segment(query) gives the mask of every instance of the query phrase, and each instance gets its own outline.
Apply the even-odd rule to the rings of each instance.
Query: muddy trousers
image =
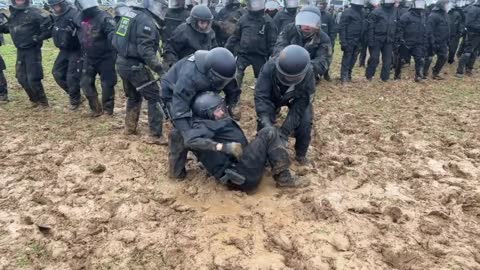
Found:
[[[32,48],[24,49],[17,48],[16,76],[19,83],[26,92],[31,102],[37,104],[48,106],[48,100],[45,94],[44,88],[42,83],[43,75],[42,58],[41,49],[40,45]]]
[[[4,61],[2,57],[0,55],[0,101],[3,101],[8,100],[8,93],[7,82],[6,78],[4,74],[4,70],[6,69],[6,66]]]
[[[265,172],[267,161],[272,167],[272,174],[275,176],[289,169],[290,163],[287,150],[284,145],[277,128],[271,127],[260,130],[254,140],[247,145],[243,150],[243,154],[240,159],[226,168],[231,170],[243,176],[245,180],[244,184],[238,185],[229,182],[225,183],[232,188],[247,191],[255,189],[260,183]],[[186,172],[185,167],[188,150],[183,145],[183,138],[179,130],[172,128],[169,141],[169,164],[170,175],[179,178],[185,177]]]
[[[415,78],[423,78],[423,70],[425,63],[425,50],[423,45],[417,45],[408,47],[401,45],[398,51],[399,55],[398,56],[398,60],[395,66],[395,78],[401,78],[401,72],[403,60],[408,59],[412,56],[415,62]]]
[[[114,87],[117,81],[117,76],[115,70],[115,56],[110,56],[100,59],[89,59],[88,57],[84,59],[80,84],[82,90],[88,101],[92,111],[96,112],[102,109],[98,103],[98,93],[95,84],[96,75],[99,74],[102,88],[102,99],[101,106],[103,107],[103,111],[109,114],[113,114],[114,104],[114,95],[115,97]]]
[[[370,59],[369,57],[368,64],[366,70],[366,78],[371,80],[374,76],[380,59],[380,53],[382,56],[382,66],[381,73],[380,77],[382,81],[388,81],[390,77],[390,72],[392,63],[393,55],[393,43],[381,43],[374,46],[369,47]]]
[[[343,53],[341,65],[341,77],[340,77],[342,81],[347,81],[351,80],[352,76],[352,72],[355,65],[356,60],[361,50],[362,49],[358,46],[354,45],[355,46],[348,47]]]
[[[450,64],[454,63],[455,60],[455,56],[459,46],[461,36],[459,35],[455,35],[450,38],[449,44],[448,63]]]
[[[437,59],[435,65],[432,69],[432,72],[434,76],[439,74],[447,61],[448,53],[448,45],[446,44],[440,44],[435,46],[435,48],[430,49],[430,52],[428,57],[427,57],[425,61],[424,74],[426,76],[428,75],[429,69],[433,59],[433,56],[436,55]]]
[[[60,87],[69,95],[70,103],[72,105],[76,105],[80,104],[81,98],[80,83],[82,67],[82,61],[81,54],[80,50],[76,50],[72,51],[66,50],[61,49],[54,63],[52,73],[55,80]]]
[[[117,70],[123,82],[124,91],[127,98],[126,107],[126,116],[125,121],[126,133],[132,134],[135,133],[137,128],[143,99],[147,99],[148,105],[147,109],[148,115],[148,123],[151,135],[158,137],[162,136],[163,114],[159,104],[160,96],[160,88],[158,83],[154,83],[138,91],[135,89],[155,79],[150,70],[141,64],[135,65],[122,65],[117,62]]]
[[[240,88],[241,88],[243,81],[245,71],[247,67],[251,65],[253,69],[255,78],[258,78],[259,73],[264,64],[266,63],[267,57],[263,56],[264,55],[252,54],[239,54],[237,58],[237,76],[236,78]]]
[[[467,72],[471,72],[473,69],[477,55],[478,50],[480,50],[480,34],[478,34],[468,33],[466,37],[465,46],[465,48],[463,53],[460,58],[457,70],[457,74],[464,74],[466,68]]]

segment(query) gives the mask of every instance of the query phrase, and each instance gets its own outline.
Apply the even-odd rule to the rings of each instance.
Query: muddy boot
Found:
[[[309,184],[308,182],[304,180],[300,180],[297,178],[292,176],[289,170],[286,170],[276,175],[274,175],[274,179],[276,182],[276,186],[280,188],[299,188],[308,186]]]
[[[300,156],[302,157],[297,156],[296,158],[295,156],[295,159],[300,165],[305,166],[309,164],[309,161],[307,157],[305,156]]]
[[[98,98],[99,97],[93,96],[89,97],[87,97],[88,102],[91,110],[90,117],[94,118],[97,117],[101,116],[102,114],[103,113],[101,104]]]
[[[75,111],[79,109],[80,105],[81,104],[70,104],[69,106],[69,110],[71,111]]]
[[[437,80],[445,80],[445,78],[441,76],[437,73],[435,73],[432,75],[432,79]]]
[[[152,135],[151,134],[147,136],[144,141],[145,141],[145,143],[149,144],[164,145],[168,145],[168,141],[165,137],[161,136],[158,136]]]
[[[134,106],[131,108],[127,108],[126,112],[125,121],[125,135],[131,135],[136,134],[136,131],[138,123],[141,107],[140,103],[139,105]]]
[[[0,97],[0,104],[5,104],[9,102],[8,96],[7,95],[3,95],[1,96]]]

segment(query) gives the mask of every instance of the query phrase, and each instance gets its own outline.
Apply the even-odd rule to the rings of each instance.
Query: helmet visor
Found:
[[[320,29],[321,25],[321,17],[316,14],[312,12],[306,11],[301,11],[296,15],[295,20],[295,25],[300,26],[308,26],[313,28]]]
[[[210,69],[208,75],[208,76],[213,87],[217,90],[221,90],[225,88],[235,77],[235,75],[231,77],[226,77],[221,75],[217,72],[212,69]]]
[[[298,8],[299,4],[299,1],[297,0],[286,0],[285,5],[286,8]]]
[[[426,5],[426,1],[422,0],[417,0],[413,2],[413,4],[412,8],[419,9],[425,9]]]
[[[249,0],[247,6],[248,10],[254,11],[258,11],[266,9],[265,8],[265,1],[263,0]]]
[[[159,19],[162,20],[166,17],[165,16],[167,10],[167,6],[165,2],[161,0],[145,0],[144,2],[145,8],[146,8],[154,15]]]

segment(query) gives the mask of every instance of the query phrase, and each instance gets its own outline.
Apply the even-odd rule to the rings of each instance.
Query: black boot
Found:
[[[276,175],[274,175],[274,179],[276,183],[276,186],[280,188],[295,188],[304,187],[308,186],[309,182],[302,180],[300,180],[293,176],[292,175],[289,170],[285,170]]]

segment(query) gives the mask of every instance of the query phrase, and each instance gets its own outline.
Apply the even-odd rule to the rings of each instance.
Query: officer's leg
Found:
[[[425,64],[423,71],[423,79],[427,79],[432,61],[433,57],[433,50],[430,46],[426,49]]]
[[[185,148],[183,138],[180,131],[172,127],[169,138],[169,153],[168,157],[169,161],[169,177],[180,180],[183,180],[186,176],[186,170],[185,168],[187,160],[187,156],[188,150]]]
[[[397,61],[394,61],[394,79],[397,80],[401,79],[402,60],[400,59],[405,59],[409,57],[408,55],[408,51],[404,46],[400,46],[400,47],[397,51],[397,55],[395,56],[397,59]]]
[[[28,50],[26,59],[26,65],[27,79],[31,89],[35,92],[35,95],[37,99],[37,103],[43,106],[48,106],[48,100],[45,94],[44,88],[42,83],[43,75],[42,56],[40,47],[35,47]]]
[[[464,75],[465,71],[465,69],[470,58],[473,50],[473,44],[472,39],[470,35],[467,35],[467,39],[465,43],[464,53],[461,55],[457,68],[457,77],[460,77]]]
[[[353,56],[353,49],[351,50],[350,49],[343,51],[341,66],[340,78],[342,82],[344,82],[348,81],[348,75],[351,68],[351,59]]]
[[[69,91],[67,83],[67,76],[69,61],[68,52],[64,50],[60,50],[58,55],[57,56],[53,65],[52,74],[55,80],[60,87],[61,87],[68,95]]]
[[[376,69],[379,63],[380,51],[380,46],[376,45],[373,47],[369,47],[370,57],[369,57],[367,66],[366,71],[366,78],[369,80],[371,80],[375,74]]]
[[[68,87],[69,95],[70,99],[71,109],[77,109],[81,101],[80,80],[81,76],[82,62],[80,51],[77,52],[70,52],[68,60],[68,67],[67,71],[66,82]]]
[[[423,46],[415,46],[409,50],[411,55],[413,56],[415,63],[415,80],[416,82],[420,82],[423,76],[423,69],[425,64],[424,57],[424,51]]]
[[[367,52],[367,45],[365,44],[364,43],[360,51],[359,64],[360,67],[364,67],[365,65],[366,58]]]
[[[458,59],[459,57],[460,59],[461,55],[463,55],[466,43],[467,35],[465,34],[461,37],[461,41],[460,39],[458,49],[456,54]]]
[[[393,52],[393,44],[391,43],[384,43],[382,47],[382,63],[381,80],[385,82],[389,80],[392,62]]]
[[[454,63],[455,59],[455,55],[458,48],[459,40],[460,39],[457,35],[451,38],[450,37],[449,48],[448,59],[448,63],[450,64]]]
[[[16,76],[17,80],[22,87],[26,92],[28,96],[30,101],[32,102],[34,106],[38,105],[37,102],[37,98],[34,91],[31,88],[28,82],[26,66],[26,59],[28,55],[27,54],[25,49],[17,49],[16,73]]]
[[[443,67],[447,61],[448,53],[448,48],[446,44],[442,44],[438,49],[436,52],[437,56],[437,60],[435,65],[432,70],[432,74],[435,78],[440,79],[439,75]]]
[[[4,74],[4,70],[6,69],[6,66],[4,61],[2,57],[0,55],[0,102],[8,102],[8,93],[7,82],[6,78]]]
[[[250,64],[250,62],[248,58],[244,55],[238,55],[236,65],[237,63],[237,74],[236,78],[239,86],[241,90],[241,88],[243,83],[243,81],[245,70]]]
[[[352,79],[352,75],[353,69],[355,65],[357,59],[360,52],[360,48],[358,46],[354,45],[353,47],[352,54],[350,60],[348,74],[348,81],[351,81]]]
[[[257,79],[261,69],[266,62],[267,58],[265,56],[259,55],[253,55],[248,58],[250,58],[253,69],[255,79]]]
[[[142,101],[142,97],[140,93],[136,91],[135,87],[128,79],[124,79],[122,75],[121,75],[123,82],[124,91],[127,98],[126,106],[125,127],[125,134],[130,135],[135,134],[137,129],[141,108]]]
[[[114,88],[117,82],[117,77],[115,69],[115,57],[109,57],[101,61],[98,65],[98,72],[100,76],[102,91],[102,104],[104,112],[109,115],[113,115],[115,93]]]
[[[295,141],[296,160],[302,163],[307,163],[306,157],[309,146],[311,141],[312,123],[313,114],[312,107],[311,103],[305,110],[304,114],[298,126],[294,131]]]
[[[470,57],[466,65],[467,71],[467,75],[471,75],[474,67],[475,62],[478,56],[478,54],[480,47],[480,35],[475,35],[472,39],[472,52]]]
[[[92,117],[96,117],[102,115],[102,107],[100,102],[99,102],[97,90],[95,84],[95,78],[97,73],[95,67],[85,58],[82,69],[82,73],[80,83],[81,88],[88,101],[90,108],[92,112]]]

